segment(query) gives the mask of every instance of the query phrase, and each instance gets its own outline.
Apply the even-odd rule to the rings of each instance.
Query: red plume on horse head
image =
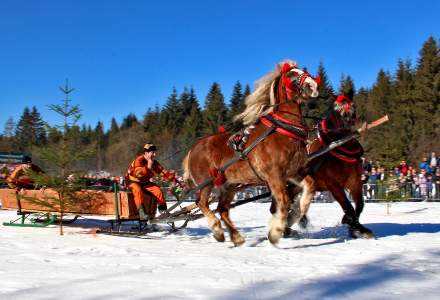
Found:
[[[344,95],[338,95],[335,101],[335,102],[339,103],[346,102],[351,103],[351,100],[347,97]]]

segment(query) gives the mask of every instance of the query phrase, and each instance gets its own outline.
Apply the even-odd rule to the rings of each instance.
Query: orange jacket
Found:
[[[29,177],[25,176],[28,171],[32,171],[36,173],[44,173],[41,168],[33,164],[32,163],[29,167],[27,164],[22,164],[18,166],[14,169],[14,170],[7,178],[7,182],[17,184],[21,183],[24,184],[28,184],[33,182]]]
[[[151,169],[148,168],[148,163],[144,156],[140,154],[129,166],[127,172],[127,176],[130,181],[134,182],[145,183],[150,182],[150,179],[157,174],[163,178],[167,180],[171,181],[175,179],[175,175],[171,172],[165,170],[159,162],[155,160],[154,161]]]

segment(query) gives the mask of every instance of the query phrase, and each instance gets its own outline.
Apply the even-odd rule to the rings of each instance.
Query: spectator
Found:
[[[438,167],[437,166],[436,170],[435,174],[434,174],[432,179],[433,183],[433,198],[440,199],[440,168]]]
[[[362,165],[363,170],[368,172],[369,173],[370,173],[372,168],[371,161],[367,161],[365,157],[361,157]]]
[[[377,182],[378,176],[376,172],[376,170],[373,166],[371,173],[368,177],[367,182],[367,198],[371,199],[375,197],[377,188]]]
[[[439,162],[435,152],[433,152],[431,153],[430,162],[430,168],[432,171],[436,171],[435,170]]]
[[[419,181],[420,195],[424,200],[427,196],[427,180],[425,176],[426,173],[424,172],[422,173],[420,173],[418,177]]]
[[[421,161],[419,164],[419,168],[420,170],[424,170],[429,173],[431,172],[430,166],[428,162],[428,158],[427,157],[423,157],[422,163]]]
[[[407,197],[409,191],[408,188],[408,179],[406,175],[402,172],[399,175],[398,181],[400,192],[401,198],[403,198]]]
[[[406,161],[404,160],[403,159],[400,163],[399,168],[400,172],[404,174],[405,175],[409,174],[408,173],[408,166],[406,165]]]
[[[398,183],[398,178],[397,178],[392,170],[390,170],[388,175],[385,181],[386,184],[385,189],[385,194],[387,199],[393,198],[397,198],[398,190],[399,190]]]
[[[420,198],[420,193],[419,178],[417,174],[412,176],[412,188],[413,194],[411,195],[415,198]]]

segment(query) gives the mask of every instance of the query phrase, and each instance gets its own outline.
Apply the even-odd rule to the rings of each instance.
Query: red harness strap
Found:
[[[340,146],[336,148],[338,149],[338,150],[345,153],[345,154],[352,155],[357,154],[362,150],[358,149],[350,150],[343,146]],[[329,133],[328,129],[326,125],[326,121],[322,119],[321,124],[322,128],[322,132],[326,135],[327,139],[331,141],[329,142],[333,142],[333,140],[328,133]],[[319,138],[321,142],[322,145],[325,145],[325,143],[321,136],[319,136]]]
[[[292,127],[296,127],[298,131],[304,131],[306,134],[306,129],[305,127],[290,120],[286,119],[279,115],[272,112],[272,113],[269,114],[272,118],[285,124]],[[303,141],[307,140],[306,139],[306,136],[302,136],[290,130],[280,127],[275,124],[276,126],[276,131],[281,134],[289,137]],[[264,116],[260,118],[261,121],[265,126],[270,127],[274,125],[274,122],[273,122]]]

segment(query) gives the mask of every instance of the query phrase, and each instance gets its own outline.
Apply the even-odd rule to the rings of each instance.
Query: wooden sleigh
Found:
[[[69,208],[65,213],[68,216],[64,222],[67,223],[75,221],[79,216],[86,215],[91,215],[108,216],[112,227],[115,224],[120,224],[127,221],[139,220],[138,212],[131,193],[123,191],[118,191],[115,184],[113,188],[114,192],[97,191],[91,190],[86,192],[90,194],[90,201],[80,203]],[[0,199],[2,204],[1,209],[6,210],[16,210],[19,218],[12,221],[3,223],[4,226],[35,227],[44,227],[55,223],[59,213],[52,208],[27,200],[27,198],[44,199],[45,197],[53,195],[54,191],[48,189],[32,190],[23,189],[18,192],[14,189],[0,189]]]

